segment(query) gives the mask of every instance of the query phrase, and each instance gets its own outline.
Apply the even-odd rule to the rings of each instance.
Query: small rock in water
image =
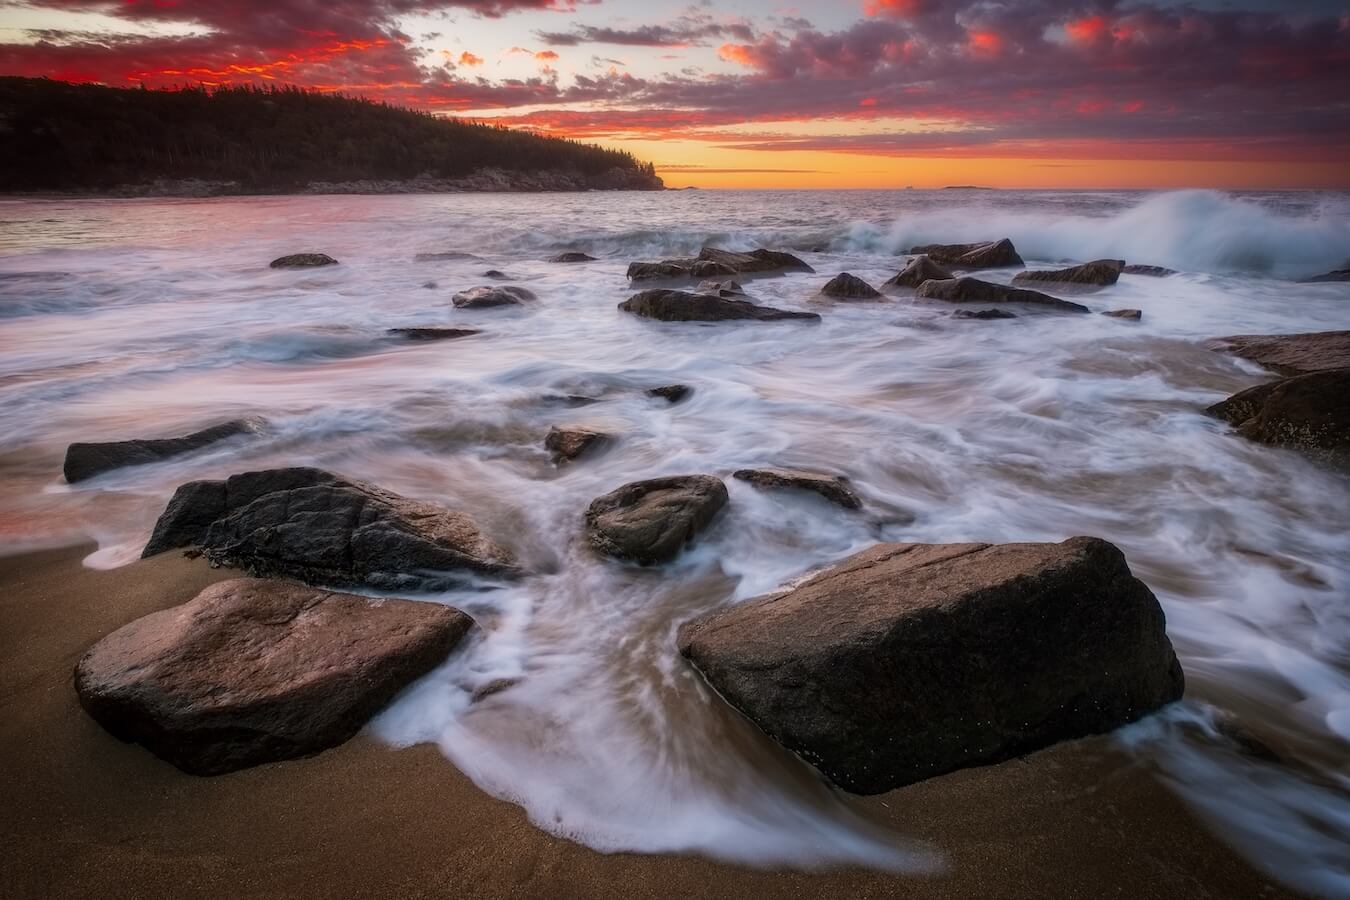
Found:
[[[1152,592],[1132,575],[1119,549],[1097,538],[1075,537],[1061,543],[967,544],[877,544],[787,591],[743,602],[685,624],[679,631],[678,646],[722,698],[845,790],[872,795],[967,766],[997,763],[1061,741],[1113,730],[1181,697],[1185,678],[1165,631],[1164,614]]]
[[[619,304],[619,309],[642,317],[671,322],[696,322],[738,320],[772,321],[777,320],[819,320],[819,314],[783,310],[754,304],[745,300],[674,290],[654,289],[641,292]]]
[[[1298,449],[1317,455],[1338,458],[1350,457],[1350,367],[1314,372],[1282,379],[1242,391],[1208,408],[1206,412],[1235,426],[1240,435],[1261,443]]]
[[[508,276],[502,271],[494,269],[490,269],[483,272],[483,277],[487,277],[497,279],[508,279]]]
[[[967,244],[935,244],[912,247],[908,252],[912,254],[928,255],[935,263],[967,269],[1011,267],[1025,265],[1010,239],[1005,238],[997,241],[982,242]]]
[[[813,491],[833,503],[844,508],[855,510],[861,508],[862,502],[843,477],[797,469],[776,468],[742,469],[734,472],[733,477],[751,484],[759,488],[792,488]]]
[[[400,337],[414,341],[430,341],[447,340],[475,335],[481,333],[477,330],[470,329],[433,327],[405,327],[388,329],[386,333],[392,336]]]
[[[315,267],[338,264],[337,260],[323,253],[300,253],[285,256],[275,259],[270,264],[270,268],[296,268]]]
[[[438,286],[436,281],[428,281],[423,283],[422,283],[421,287],[425,289],[434,289]]]
[[[1176,270],[1158,266],[1135,264],[1127,264],[1122,269],[1122,274],[1152,277],[1166,277],[1172,275],[1177,274]]]
[[[562,428],[555,426],[548,431],[544,442],[545,448],[552,451],[554,463],[574,460],[586,453],[591,452],[603,446],[610,441],[610,436],[600,431],[577,427]]]
[[[67,483],[75,483],[121,467],[148,464],[193,451],[234,436],[258,434],[264,426],[264,419],[254,418],[230,421],[179,437],[163,439],[141,439],[101,443],[76,442],[68,446],[63,467],[63,473]]]
[[[576,263],[593,261],[597,261],[597,258],[583,252],[577,251],[567,251],[551,257],[548,261],[554,263]]]
[[[686,398],[693,390],[690,386],[682,384],[673,384],[647,389],[646,394],[651,397],[665,399],[671,404],[677,404]]]
[[[910,261],[905,268],[884,283],[884,285],[913,289],[930,280],[948,280],[954,277],[952,273],[937,264],[928,255],[919,255]]]
[[[1030,283],[1051,283],[1061,290],[1072,287],[1080,290],[1095,289],[1116,284],[1125,264],[1123,260],[1099,259],[1085,264],[1057,270],[1036,270],[1020,272],[1011,279],[1013,284]]]
[[[881,297],[881,293],[863,280],[846,272],[833,277],[819,290],[822,295],[840,299],[869,299]]]
[[[1138,321],[1142,319],[1142,311],[1138,309],[1120,309],[1101,312],[1105,316],[1129,320]]]
[[[414,254],[414,261],[419,262],[444,261],[473,260],[478,260],[482,258],[472,253],[460,251],[439,251],[437,252],[425,252]]]
[[[744,288],[737,281],[714,281],[710,280],[701,282],[696,289],[696,292],[721,296],[731,296],[744,295]]]
[[[1005,285],[982,281],[971,277],[962,277],[948,280],[929,280],[920,285],[915,296],[952,302],[981,302],[1029,304],[1068,312],[1087,313],[1091,311],[1085,306],[1057,298],[1037,291],[1015,288]]]
[[[710,523],[728,500],[728,491],[720,479],[707,475],[666,477],[630,483],[596,499],[590,505],[585,516],[590,543],[599,553],[645,565],[671,560]]]
[[[1210,344],[1213,348],[1256,362],[1283,375],[1295,375],[1340,368],[1350,368],[1350,330],[1343,331],[1266,335],[1238,335],[1214,339]]]
[[[215,775],[263,763],[312,755],[347,741],[403,687],[441,663],[474,624],[470,616],[446,605],[397,599],[374,599],[271,580],[235,579],[209,586],[188,603],[140,618],[99,641],[78,661],[74,682],[81,705],[103,727],[123,741],[138,743],[187,773]]]
[[[517,286],[506,285],[502,286],[481,286],[457,293],[451,298],[455,307],[467,309],[486,308],[510,305],[519,305],[526,301],[534,300],[535,296],[530,290]]]
[[[552,406],[560,406],[571,408],[586,406],[596,403],[601,402],[600,398],[577,395],[546,394],[540,398],[542,403]]]
[[[951,314],[951,318],[979,320],[992,320],[1016,318],[1016,313],[996,308],[989,308],[981,310],[956,310]]]

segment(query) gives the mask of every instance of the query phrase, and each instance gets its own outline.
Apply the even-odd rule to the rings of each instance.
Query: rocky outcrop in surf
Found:
[[[1017,273],[1012,279],[1012,283],[1017,284],[1027,283],[1052,285],[1059,289],[1093,290],[1112,285],[1117,282],[1125,264],[1123,260],[1107,259],[1101,259],[1059,270],[1033,270]]]
[[[500,286],[479,286],[454,294],[452,298],[453,305],[458,308],[469,309],[489,308],[503,306],[519,305],[535,299],[533,292],[519,286],[502,285]]]
[[[928,255],[920,255],[909,261],[905,268],[882,284],[888,286],[915,289],[925,282],[932,280],[948,280],[954,277],[951,272],[937,264]]]
[[[421,327],[404,327],[387,329],[386,333],[391,336],[419,342],[448,340],[477,335],[480,331],[473,329],[451,328],[428,326]]]
[[[1177,274],[1176,270],[1160,266],[1137,264],[1127,264],[1121,269],[1122,274],[1151,277],[1166,277]]]
[[[598,430],[574,426],[564,427],[553,426],[545,437],[544,445],[552,454],[554,463],[571,461],[602,448],[611,440],[611,436]]]
[[[820,290],[821,295],[838,299],[874,299],[883,295],[865,281],[849,273],[845,272],[838,275],[828,281]]]
[[[844,477],[799,469],[772,467],[766,468],[736,470],[733,477],[762,489],[796,489],[814,492],[831,502],[846,509],[855,510],[861,508],[862,502]]]
[[[323,253],[298,253],[276,258],[269,264],[271,268],[306,268],[319,267],[338,264],[337,260]]]
[[[1298,375],[1338,368],[1350,368],[1350,330],[1342,331],[1270,335],[1239,335],[1217,338],[1208,343],[1212,348],[1253,361],[1283,375]]]
[[[763,306],[731,297],[664,289],[652,289],[640,293],[619,304],[619,309],[645,318],[669,322],[702,322],[743,320],[766,321],[791,320],[819,320],[820,316],[814,313],[790,311]]]
[[[1350,456],[1350,368],[1336,368],[1290,377],[1244,390],[1208,408],[1206,412],[1233,425],[1241,436],[1261,443],[1297,449],[1319,456],[1342,458]]]
[[[927,255],[933,262],[961,269],[1001,268],[1025,265],[1011,240],[1006,238],[1001,240],[966,244],[932,244],[913,247],[907,252],[918,255]]]
[[[688,397],[694,389],[689,386],[682,384],[671,384],[647,389],[645,393],[650,397],[664,399],[672,405],[679,403]]]
[[[597,258],[586,253],[578,251],[566,251],[549,258],[548,262],[557,263],[577,263],[597,261]]]
[[[628,266],[627,277],[632,281],[694,278],[713,279],[731,275],[748,275],[792,271],[814,272],[813,268],[792,254],[762,248],[744,253],[704,247],[696,258],[667,259],[655,262],[633,262]]]
[[[63,466],[63,473],[67,483],[75,483],[123,467],[150,464],[194,451],[233,437],[255,435],[261,431],[265,423],[260,417],[230,421],[175,438],[159,439],[136,439],[114,442],[76,442],[68,446]]]
[[[658,478],[630,483],[596,499],[590,504],[585,517],[589,541],[596,550],[605,555],[646,565],[664,562],[672,559],[710,524],[728,500],[728,490],[720,479],[709,475],[690,475]]]
[[[1033,290],[1016,288],[1006,285],[983,281],[972,277],[962,277],[946,280],[929,280],[920,285],[916,292],[916,296],[928,299],[934,299],[958,303],[978,302],[983,303],[1013,303],[1021,305],[1029,305],[1066,312],[1085,313],[1091,312],[1087,307]]]

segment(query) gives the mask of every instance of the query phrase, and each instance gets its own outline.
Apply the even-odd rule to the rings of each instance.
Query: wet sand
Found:
[[[137,616],[185,601],[208,583],[233,575],[174,553],[112,571],[86,570],[80,562],[91,546],[0,558],[0,896],[8,898],[431,898],[849,897],[966,898],[1282,898],[1299,896],[1271,883],[1210,834],[1152,774],[1099,738],[1066,744],[998,766],[967,770],[855,803],[867,814],[940,849],[949,861],[946,874],[923,878],[852,869],[813,873],[755,870],[696,857],[598,853],[533,828],[519,807],[485,795],[429,745],[394,751],[363,735],[319,756],[212,778],[192,777],[104,733],[79,707],[71,683],[71,669],[89,644]]]

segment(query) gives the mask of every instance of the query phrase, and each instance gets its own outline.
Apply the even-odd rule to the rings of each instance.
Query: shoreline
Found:
[[[192,777],[105,733],[80,709],[69,677],[77,659],[97,639],[141,615],[186,601],[208,584],[236,575],[173,552],[113,570],[89,570],[80,562],[93,546],[85,544],[0,557],[0,717],[0,789],[12,809],[0,831],[0,894],[18,897],[509,897],[785,897],[1042,898],[1131,897],[1292,898],[1300,895],[1270,882],[1211,834],[1149,770],[1100,737],[1070,742],[1003,764],[964,770],[875,797],[847,799],[866,817],[940,850],[949,865],[941,876],[913,876],[858,869],[807,871],[756,869],[687,855],[604,854],[538,830],[520,807],[485,794],[429,744],[396,750],[362,735],[317,757],[272,764],[213,778]]]

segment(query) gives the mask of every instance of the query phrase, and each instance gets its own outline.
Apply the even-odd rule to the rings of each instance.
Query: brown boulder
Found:
[[[258,434],[265,423],[260,419],[245,419],[230,421],[179,437],[163,439],[137,439],[124,441],[96,443],[76,442],[68,446],[63,466],[64,477],[68,483],[75,483],[120,467],[141,465],[156,462],[196,450],[232,437]]]
[[[554,426],[548,431],[544,442],[545,448],[552,451],[554,463],[573,460],[588,452],[595,451],[610,441],[609,435],[599,431],[576,427],[561,428]]]
[[[495,307],[509,305],[518,305],[535,299],[535,295],[530,291],[522,287],[509,285],[499,286],[479,286],[454,294],[452,300],[454,307],[470,309]]]
[[[692,475],[666,477],[630,483],[594,500],[585,514],[590,543],[598,551],[606,555],[643,564],[659,563],[672,559],[708,525],[729,499],[724,482],[714,476]]]
[[[559,263],[575,263],[597,261],[597,258],[583,252],[575,251],[567,251],[549,258],[548,262]]]
[[[995,320],[1016,318],[1017,314],[1010,311],[994,308],[979,310],[956,310],[951,314],[952,318],[978,320]]]
[[[469,616],[448,606],[397,599],[373,599],[270,580],[236,579],[213,584],[188,603],[148,615],[117,630],[93,646],[75,667],[75,686],[81,705],[96,721],[121,740],[139,744],[186,772],[202,775],[219,774],[267,762],[311,755],[346,741],[399,690],[440,663],[474,624]]]
[[[1323,332],[1274,335],[1240,335],[1218,338],[1209,343],[1213,348],[1250,360],[1283,375],[1296,375],[1339,368],[1350,368],[1350,331]]]
[[[1125,264],[1123,260],[1101,259],[1080,265],[1056,270],[1034,270],[1017,273],[1012,279],[1013,284],[1026,283],[1043,283],[1052,284],[1062,290],[1067,289],[1091,290],[1113,285],[1117,282]]]
[[[1015,288],[1005,285],[982,281],[971,277],[962,277],[946,280],[929,280],[920,285],[915,296],[952,302],[1008,303],[1029,304],[1067,312],[1088,313],[1090,309],[1079,304],[1053,297],[1037,291]]]
[[[845,790],[875,794],[959,768],[1002,761],[1064,740],[1112,730],[1182,696],[1183,674],[1165,632],[1163,612],[1147,587],[1132,576],[1121,551],[1101,539],[1078,537],[1056,544],[880,544],[849,558],[788,591],[751,600],[686,624],[679,631],[679,649],[730,704]]]
[[[809,265],[794,255],[760,248],[746,253],[704,247],[696,258],[671,259],[654,262],[633,262],[628,266],[627,277],[631,280],[645,280],[691,278],[715,278],[729,275],[767,273],[787,270],[814,271]]]
[[[1208,408],[1206,412],[1234,425],[1242,436],[1262,443],[1299,449],[1319,455],[1342,457],[1350,455],[1350,368],[1340,368],[1291,377],[1244,390]]]
[[[859,509],[862,505],[860,498],[853,491],[844,477],[796,469],[774,468],[736,470],[732,476],[760,488],[792,488],[813,491],[833,503],[847,509]]]
[[[619,309],[642,317],[671,322],[721,321],[730,320],[750,320],[767,321],[797,319],[804,320],[819,320],[819,315],[814,313],[788,311],[759,305],[732,297],[690,293],[683,291],[664,289],[651,289],[637,294],[618,305]]]
[[[413,341],[434,341],[454,339],[479,334],[478,330],[470,329],[435,327],[403,327],[388,329],[386,333],[391,336],[398,337]]]
[[[300,268],[317,267],[338,264],[337,260],[323,253],[300,253],[285,256],[275,259],[270,264],[270,268]]]
[[[820,290],[820,294],[839,299],[870,299],[881,297],[881,293],[865,281],[849,273],[841,273],[828,281]]]
[[[1009,238],[996,241],[961,244],[935,244],[913,247],[908,252],[912,254],[920,254],[929,256],[933,262],[965,269],[994,268],[1020,266],[1025,264]]]
[[[953,278],[953,274],[937,264],[928,255],[920,255],[911,260],[906,267],[884,283],[884,285],[913,289],[930,280],[947,280]]]

